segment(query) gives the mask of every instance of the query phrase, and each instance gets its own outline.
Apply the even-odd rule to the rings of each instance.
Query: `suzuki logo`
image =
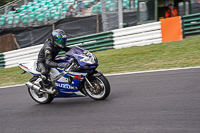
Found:
[[[78,90],[78,88],[74,86],[67,85],[56,83],[55,84],[55,85],[61,88],[63,88],[73,90]]]

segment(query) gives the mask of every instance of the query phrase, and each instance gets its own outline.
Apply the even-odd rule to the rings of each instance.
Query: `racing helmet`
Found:
[[[62,30],[61,29],[57,29],[53,31],[52,34],[52,38],[55,46],[57,47],[64,48],[67,42],[67,37],[66,33]]]

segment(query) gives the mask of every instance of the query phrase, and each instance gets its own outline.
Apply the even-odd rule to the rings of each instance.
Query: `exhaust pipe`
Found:
[[[40,87],[36,85],[32,84],[34,83],[28,82],[26,83],[27,87],[28,87],[32,89],[37,92],[41,91],[40,90]]]
[[[28,82],[26,83],[27,87],[28,87],[32,89],[38,93],[41,92],[51,94],[55,94],[56,93],[56,89],[44,90],[43,90],[38,86],[30,82]]]
[[[51,90],[47,90],[45,91],[49,94],[53,94],[52,95],[56,93],[56,89],[49,89]]]

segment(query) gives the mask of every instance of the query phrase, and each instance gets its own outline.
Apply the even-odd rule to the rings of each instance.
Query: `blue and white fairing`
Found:
[[[21,68],[22,69],[26,72],[27,72],[35,76],[39,76],[42,74],[40,72],[36,71],[37,65],[37,61],[33,60],[34,61],[28,61],[19,63],[19,65]]]
[[[84,94],[79,91],[79,87],[82,81],[87,74],[88,73],[80,73],[74,72],[70,72],[66,74],[65,75],[55,82],[55,86],[56,86],[59,92],[59,95],[55,95],[54,97],[80,97],[85,96]],[[64,70],[62,70],[58,68],[51,68],[50,73],[50,75],[54,78],[62,72]],[[71,77],[73,79],[71,85],[68,83],[69,77]]]
[[[54,97],[75,97],[86,96],[78,90],[81,83],[85,77],[90,71],[95,69],[97,68],[99,63],[96,57],[91,53],[87,51],[75,46],[70,51],[66,53],[66,57],[64,59],[60,60],[56,60],[57,63],[69,63],[69,61],[71,58],[75,58],[76,62],[76,65],[74,65],[78,68],[73,69],[68,73],[66,74],[57,81],[55,83],[56,87],[58,88],[59,94]],[[51,76],[56,76],[60,74],[63,70],[64,69],[56,68],[51,68],[50,73]],[[68,80],[70,76],[73,79],[71,84],[72,85],[68,84]]]
[[[79,48],[81,47],[74,46],[76,47],[73,47],[70,51],[66,53],[66,55],[69,59],[71,58],[75,58],[80,66],[80,70],[79,71],[89,70],[96,69],[98,67],[99,63],[95,55],[86,50]]]

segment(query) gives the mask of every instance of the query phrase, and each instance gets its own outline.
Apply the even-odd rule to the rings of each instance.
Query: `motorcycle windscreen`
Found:
[[[68,56],[70,56],[74,54],[83,54],[85,50],[79,47],[76,46],[74,47],[65,54]]]

